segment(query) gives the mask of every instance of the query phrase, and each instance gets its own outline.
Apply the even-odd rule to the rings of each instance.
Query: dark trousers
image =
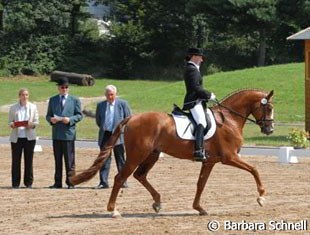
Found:
[[[69,178],[69,174],[70,172],[75,170],[75,141],[73,140],[65,141],[67,140],[53,140],[53,148],[55,164],[55,173],[54,177],[55,185],[58,186],[62,186],[62,179],[63,159],[63,155],[64,157],[65,166],[66,174],[66,185],[70,185],[68,178]]]
[[[21,162],[22,154],[24,151],[24,184],[27,188],[27,186],[31,186],[33,182],[33,159],[34,149],[36,142],[36,140],[27,140],[27,138],[18,138],[17,143],[12,143],[11,141],[12,164],[11,172],[12,178],[12,186],[15,187],[19,187],[21,179]]]
[[[119,144],[114,147],[113,150],[116,162],[116,164],[118,172],[121,170],[125,163],[124,151],[124,147],[123,144]],[[111,163],[111,155],[110,155],[100,170],[99,176],[100,178],[100,184],[105,186],[109,186],[108,179]],[[101,150],[103,147],[110,137],[112,133],[106,131],[104,134],[103,140],[100,146]],[[125,181],[124,185],[128,184]]]

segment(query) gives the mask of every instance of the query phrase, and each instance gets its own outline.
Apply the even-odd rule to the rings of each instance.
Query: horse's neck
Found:
[[[222,102],[223,105],[230,108],[230,109],[244,117],[243,119],[239,117],[241,116],[236,115],[232,115],[232,118],[239,120],[239,122],[245,123],[246,122],[246,118],[251,114],[252,108],[252,107],[256,101],[257,103],[258,92],[252,91],[244,91],[229,97]]]

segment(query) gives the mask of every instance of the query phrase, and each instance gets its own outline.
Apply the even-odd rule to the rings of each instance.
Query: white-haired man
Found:
[[[113,85],[108,85],[105,89],[105,94],[106,100],[103,101],[97,104],[96,113],[96,123],[99,128],[98,144],[101,150],[105,144],[108,140],[112,134],[116,127],[122,120],[131,115],[130,108],[127,101],[117,98],[117,88]],[[109,188],[108,178],[111,164],[111,157],[110,155],[100,170],[100,180],[99,185],[95,188],[100,189]],[[119,172],[123,166],[125,162],[124,152],[124,148],[123,144],[124,142],[122,134],[119,142],[113,149],[115,158],[118,171]],[[128,187],[126,181],[122,187]]]

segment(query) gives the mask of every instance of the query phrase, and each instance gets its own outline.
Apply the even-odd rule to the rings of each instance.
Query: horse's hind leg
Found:
[[[148,156],[144,162],[142,162],[134,173],[134,177],[150,192],[154,201],[153,205],[153,209],[157,212],[159,212],[161,208],[160,194],[159,194],[149,182],[147,179],[147,175],[150,170],[154,165],[157,161],[159,157],[160,152],[156,151],[154,151]]]
[[[235,155],[233,158],[222,162],[224,164],[233,166],[247,171],[251,173],[256,181],[258,193],[259,193],[259,198],[258,196],[257,201],[261,207],[262,206],[265,200],[263,196],[265,195],[265,190],[260,178],[259,174],[256,168],[242,160],[238,155]]]
[[[116,217],[121,215],[115,210],[115,205],[117,196],[121,187],[127,179],[132,173],[136,167],[136,165],[132,164],[128,164],[128,162],[127,161],[119,173],[115,176],[112,191],[110,195],[110,198],[107,206],[107,210],[114,213],[112,214],[114,215],[111,216]]]

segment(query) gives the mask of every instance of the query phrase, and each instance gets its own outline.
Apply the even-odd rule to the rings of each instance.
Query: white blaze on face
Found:
[[[275,119],[274,118],[274,109],[272,109],[271,114],[271,120]],[[272,122],[272,128],[274,128],[274,122]]]

